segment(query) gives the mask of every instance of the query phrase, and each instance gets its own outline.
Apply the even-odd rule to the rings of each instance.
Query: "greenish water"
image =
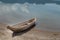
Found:
[[[34,4],[27,3],[27,2],[23,4],[19,3],[12,3],[14,4],[9,3],[5,3],[1,2],[0,5],[0,22],[9,24],[10,25],[11,25],[22,22],[26,20],[28,20],[32,18],[36,18],[35,17],[37,18],[36,24],[37,22],[36,28],[40,29],[40,30],[53,31],[60,31],[60,5],[56,4],[58,2],[54,3],[50,3],[40,4],[32,3]]]

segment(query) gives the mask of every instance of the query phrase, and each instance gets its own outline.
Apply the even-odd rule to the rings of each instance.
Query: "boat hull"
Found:
[[[12,26],[11,26],[6,27],[14,32],[19,32],[25,30],[34,25],[35,25],[36,19],[37,18],[32,18],[34,19],[31,19],[27,21],[20,23],[17,24]]]

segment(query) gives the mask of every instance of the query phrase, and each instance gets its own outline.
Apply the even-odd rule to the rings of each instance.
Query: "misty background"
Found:
[[[13,25],[17,23],[24,22],[22,21],[28,20],[32,18],[35,18],[36,16],[37,20],[37,23],[36,28],[40,29],[41,30],[54,31],[59,31],[60,29],[60,0],[0,0],[0,23],[5,23],[9,25]]]

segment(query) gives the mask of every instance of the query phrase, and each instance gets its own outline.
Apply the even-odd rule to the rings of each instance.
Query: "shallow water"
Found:
[[[37,22],[35,23],[37,23],[36,28],[40,29],[40,30],[53,31],[59,31],[60,33],[60,5],[56,4],[57,3],[53,3],[39,4],[34,4],[36,3],[32,4],[26,3],[22,4],[18,3],[11,4],[9,3],[5,3],[1,2],[0,5],[0,22],[9,24],[10,25],[16,24],[17,23],[22,22],[28,19],[35,18],[36,17],[37,18]]]

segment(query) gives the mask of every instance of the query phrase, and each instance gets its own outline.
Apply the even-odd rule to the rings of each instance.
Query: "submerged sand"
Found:
[[[24,32],[17,33],[13,33],[11,30],[7,29],[7,25],[5,24],[0,23],[0,40],[60,40],[60,32],[54,32],[42,31],[35,28],[32,28],[31,30]]]

